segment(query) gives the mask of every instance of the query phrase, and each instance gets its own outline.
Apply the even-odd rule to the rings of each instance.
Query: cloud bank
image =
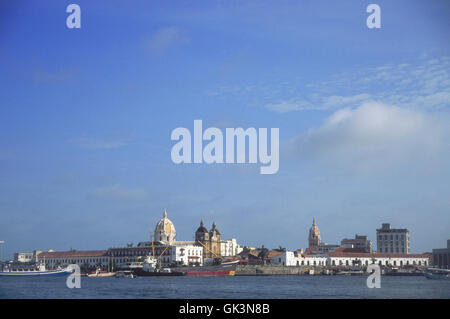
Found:
[[[384,169],[405,165],[409,167],[419,163],[426,165],[431,165],[444,159],[450,154],[450,145],[447,138],[450,132],[448,114],[428,113],[424,111],[406,109],[375,102],[367,102],[356,108],[349,107],[338,110],[328,117],[320,127],[310,129],[307,133],[296,137],[291,140],[292,145],[304,156],[331,165],[345,166],[349,168],[360,170]]]

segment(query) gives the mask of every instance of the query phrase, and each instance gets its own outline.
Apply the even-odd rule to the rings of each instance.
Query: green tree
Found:
[[[258,259],[259,257],[262,261],[263,266],[265,263],[265,261],[269,253],[269,250],[262,245],[261,249],[258,255]]]

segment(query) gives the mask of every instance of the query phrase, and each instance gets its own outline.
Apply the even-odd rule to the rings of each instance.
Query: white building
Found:
[[[33,258],[34,257],[33,253],[25,253],[21,252],[23,253],[14,253],[14,262],[19,263],[29,263],[34,261]]]
[[[224,240],[220,241],[221,249],[220,249],[222,257],[232,257],[238,255],[243,249],[237,242],[237,240],[233,238],[234,239]]]
[[[362,253],[348,253],[339,251],[335,252],[330,252],[326,254],[318,254],[312,255],[302,254],[299,252],[287,251],[271,258],[269,263],[284,266],[365,266],[372,264],[377,264],[381,266],[403,267],[412,266],[429,266],[430,260],[430,256],[426,254],[394,254]]]
[[[43,252],[37,255],[37,262],[39,263],[44,262],[48,269],[53,269],[59,266],[63,268],[71,264],[77,264],[81,267],[82,266],[86,266],[90,268],[107,268],[110,264],[111,259],[108,255],[106,250],[97,250],[93,251],[76,251],[54,252],[56,251]]]
[[[327,266],[327,255],[306,255],[296,251],[287,251],[271,258],[270,259],[270,264],[285,266]]]

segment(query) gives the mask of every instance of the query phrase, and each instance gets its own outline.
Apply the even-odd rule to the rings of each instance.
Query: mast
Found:
[[[154,257],[155,256],[154,251],[154,245],[153,240],[152,231],[150,231],[151,235],[152,249],[152,256]]]

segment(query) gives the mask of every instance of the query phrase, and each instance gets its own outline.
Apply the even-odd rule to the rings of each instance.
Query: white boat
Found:
[[[73,270],[68,268],[59,268],[55,270],[46,270],[45,264],[41,263],[39,267],[31,266],[33,267],[27,266],[5,266],[5,268],[0,271],[0,276],[20,276],[24,277],[31,276],[60,276],[67,275],[73,272]]]
[[[100,269],[95,269],[97,270],[93,273],[91,273],[87,274],[87,277],[111,277],[116,275],[116,273],[114,272],[101,271]]]
[[[424,272],[424,276],[428,279],[450,279],[450,270],[448,269],[429,268],[428,268],[426,272]]]

